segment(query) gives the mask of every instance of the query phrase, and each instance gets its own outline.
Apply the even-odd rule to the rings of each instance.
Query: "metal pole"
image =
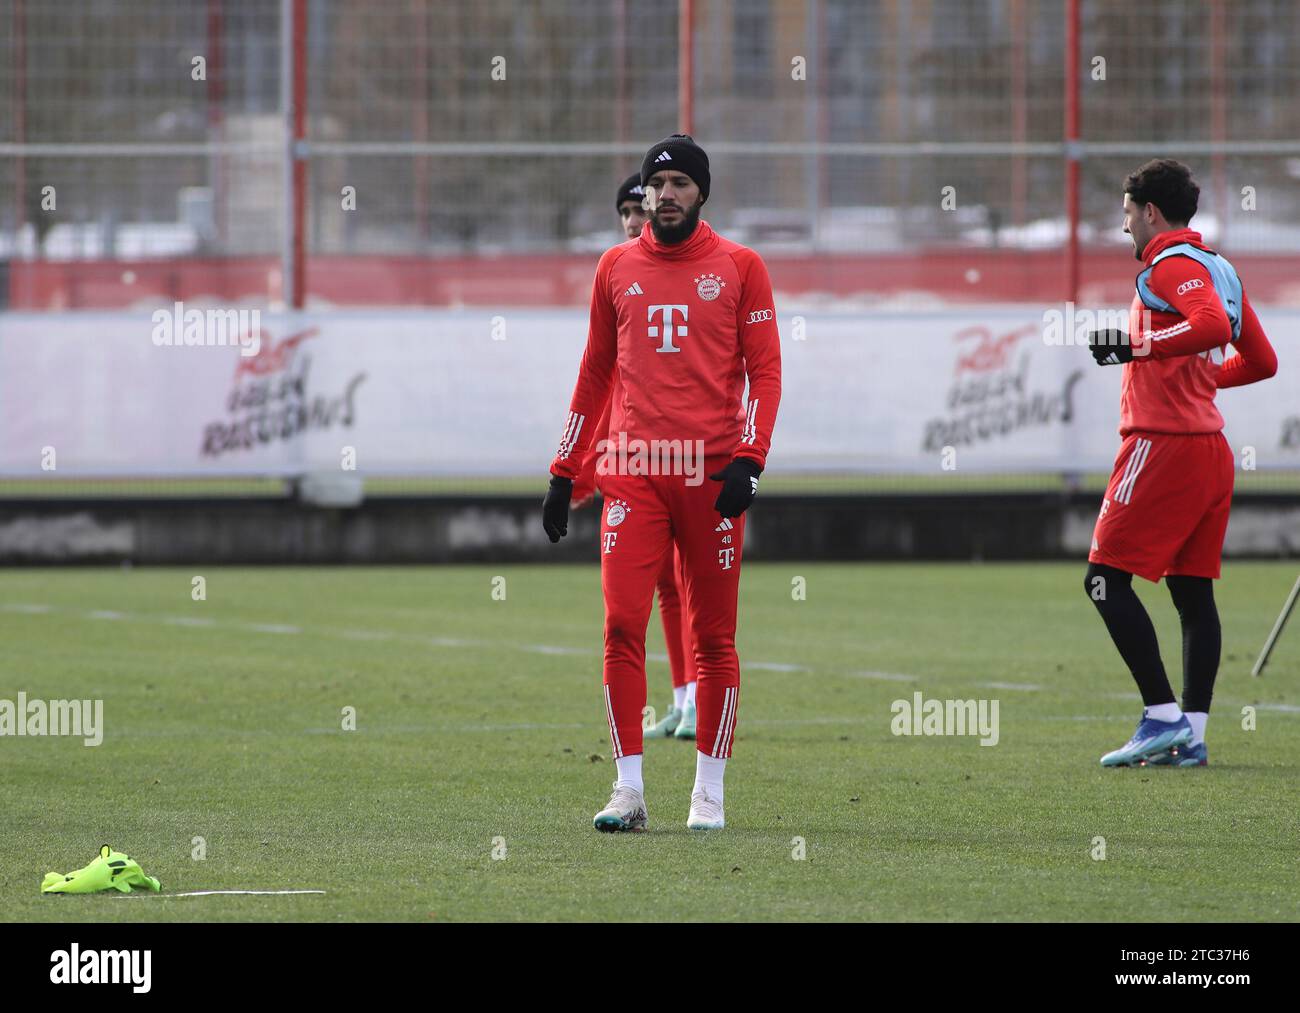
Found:
[[[1078,233],[1080,209],[1079,144],[1079,68],[1080,22],[1079,0],[1067,0],[1065,71],[1065,138],[1066,160],[1066,194],[1068,233],[1066,254],[1067,299],[1074,304],[1078,299],[1080,276]]]
[[[1010,14],[1012,37],[1010,80],[1012,122],[1011,127],[1012,141],[1019,144],[1027,139],[1026,46],[1026,13],[1023,0],[1011,0]],[[1023,226],[1025,218],[1025,202],[1027,186],[1027,169],[1025,156],[1019,153],[1012,156],[1011,175],[1011,223],[1015,226]]]
[[[295,264],[294,165],[294,139],[292,110],[293,92],[293,14],[294,0],[281,0],[280,19],[280,106],[284,136],[284,147],[282,161],[282,194],[280,298],[286,309],[291,305],[291,282],[296,270]]]
[[[21,146],[26,140],[26,49],[24,0],[15,0],[11,13],[13,33],[11,42],[14,68],[13,112],[15,141]],[[15,238],[20,237],[26,222],[26,174],[25,155],[18,154],[15,163],[15,185],[16,215]],[[39,257],[40,228],[35,230],[34,253]]]
[[[430,114],[428,96],[427,7],[423,0],[410,0],[414,41],[413,66],[412,137],[416,142],[427,141]],[[421,245],[421,253],[427,252],[432,236],[428,189],[429,161],[426,156],[420,155],[414,159],[412,167],[414,207],[416,237]]]
[[[805,188],[809,219],[809,236],[813,252],[818,249],[818,226],[821,210],[821,174],[824,161],[820,149],[816,147],[816,142],[823,141],[820,86],[824,70],[819,29],[819,0],[808,0],[805,12],[806,49],[808,64],[807,72],[811,75],[811,80],[805,79],[804,85],[808,95],[806,124],[810,142],[810,153],[805,159]]]
[[[679,0],[678,104],[679,132],[693,134],[693,25],[694,5],[693,0]]]
[[[305,221],[307,164],[305,152],[307,91],[307,62],[306,39],[307,33],[306,0],[294,0],[293,21],[294,52],[293,99],[293,165],[294,271],[290,288],[292,307],[299,310],[303,307],[305,291]]]
[[[626,74],[627,52],[626,25],[626,0],[616,0],[614,18],[615,88],[615,132],[618,143],[627,141],[628,122]],[[627,164],[620,160],[621,156],[613,156],[611,160],[614,166],[613,177],[621,179],[627,172]]]
[[[1226,142],[1226,104],[1227,100],[1224,68],[1225,46],[1225,13],[1223,0],[1213,0],[1210,11],[1211,139],[1217,146]],[[1217,148],[1212,157],[1212,184],[1215,213],[1219,220],[1219,234],[1215,241],[1216,248],[1221,248],[1226,242],[1228,220],[1225,163],[1222,148]]]
[[[284,207],[282,221],[281,272],[281,297],[287,309],[301,309],[303,305],[305,256],[304,228],[306,169],[304,153],[306,98],[306,0],[281,0],[281,27],[280,96],[285,138],[283,165],[283,187]]]
[[[1300,594],[1300,578],[1297,578],[1278,618],[1275,623],[1257,660],[1252,669],[1252,676],[1261,676],[1273,649],[1283,630]]]
[[[207,0],[207,102],[208,138],[212,141],[224,140],[224,101],[223,0]],[[225,219],[226,191],[226,159],[230,156],[214,153],[209,158],[209,181],[212,192],[212,212],[215,242],[219,252],[225,253],[226,224]]]

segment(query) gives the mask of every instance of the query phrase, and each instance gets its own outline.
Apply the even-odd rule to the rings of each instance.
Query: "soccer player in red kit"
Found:
[[[718,235],[699,215],[711,187],[706,153],[688,135],[674,134],[650,148],[640,170],[650,207],[650,220],[637,238],[604,253],[593,286],[588,339],[543,510],[543,525],[553,542],[566,533],[572,482],[596,433],[592,424],[609,396],[616,366],[620,383],[609,427],[628,448],[627,459],[601,480],[605,498],[600,547],[605,608],[604,695],[617,776],[609,803],[593,820],[598,830],[641,830],[648,826],[642,777],[641,713],[646,701],[645,637],[655,580],[671,542],[680,550],[697,677],[697,768],[687,823],[689,829],[719,829],[724,826],[723,784],[726,761],[731,754],[738,710],[739,666],[734,643],[745,512],[755,496],[769,447],[781,392],[780,350],[770,281],[763,261],[752,251]]]
[[[1185,164],[1157,158],[1126,177],[1124,188],[1124,232],[1132,236],[1135,257],[1145,265],[1137,278],[1128,331],[1095,331],[1089,340],[1093,355],[1100,365],[1123,364],[1119,432],[1123,439],[1095,528],[1084,586],[1141,691],[1145,711],[1131,740],[1100,759],[1105,767],[1147,764],[1206,765],[1205,729],[1221,651],[1221,630],[1211,582],[1218,578],[1233,485],[1234,457],[1222,433],[1223,419],[1214,403],[1217,389],[1252,383],[1275,375],[1278,361],[1231,263],[1207,247],[1188,223],[1197,210],[1199,189]],[[1154,628],[1131,584],[1133,573],[1155,583],[1164,578],[1180,618],[1183,636],[1183,698],[1179,708],[1162,663]],[[1225,358],[1228,345],[1237,353]]]
[[[656,583],[659,609],[669,661],[673,697],[664,717],[642,733],[645,738],[674,738],[692,741],[696,740],[696,674],[688,627],[682,622],[685,596],[680,553],[674,545],[665,555]],[[616,194],[616,208],[627,240],[636,240],[649,217],[644,208],[644,191],[638,171],[623,181]],[[617,447],[617,433],[611,441],[605,437],[593,442],[573,487],[573,507],[580,508],[592,499],[603,475],[602,460],[608,460],[608,452]],[[612,391],[594,431],[599,434],[608,434],[613,399],[620,396],[616,369]]]

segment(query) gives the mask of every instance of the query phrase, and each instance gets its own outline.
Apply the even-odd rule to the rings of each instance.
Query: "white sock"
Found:
[[[1208,720],[1208,712],[1184,712],[1192,728],[1193,733],[1192,744],[1201,744],[1204,740],[1206,727]]]
[[[675,686],[673,690],[674,707],[679,711],[684,709],[684,705],[687,698],[687,685]]]
[[[696,708],[696,693],[697,681],[691,681],[685,685],[685,699],[688,706],[692,708]]]
[[[713,757],[697,749],[697,769],[695,783],[693,790],[707,789],[709,796],[720,802],[723,800],[723,782],[727,760]]]
[[[1156,705],[1145,708],[1145,716],[1158,721],[1167,722],[1177,722],[1183,714],[1177,703],[1168,703],[1161,705]]]
[[[630,787],[639,793],[643,794],[642,768],[642,754],[621,756],[615,760],[617,772],[617,784],[621,787]]]

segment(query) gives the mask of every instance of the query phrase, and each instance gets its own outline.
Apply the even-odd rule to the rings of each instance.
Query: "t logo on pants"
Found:
[[[731,569],[735,551],[733,547],[718,550],[718,558],[722,569],[727,570]]]
[[[611,553],[615,545],[618,534],[617,532],[605,532],[603,535],[603,550],[605,554]]]

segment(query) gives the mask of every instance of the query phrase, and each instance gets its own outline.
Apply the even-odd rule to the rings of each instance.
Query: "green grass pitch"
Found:
[[[1101,770],[1097,758],[1129,737],[1140,709],[1133,687],[1082,588],[1083,565],[745,565],[738,642],[742,665],[741,715],[727,781],[727,830],[695,836],[684,828],[695,757],[689,743],[648,742],[645,765],[650,833],[604,836],[590,827],[614,777],[599,686],[600,594],[595,566],[303,569],[10,570],[0,575],[1,698],[102,698],[106,738],[95,749],[69,738],[0,738],[5,817],[0,822],[0,905],[8,920],[835,920],[1295,920],[1300,909],[1295,788],[1300,769],[1300,629],[1284,636],[1263,680],[1248,671],[1295,577],[1296,563],[1229,563],[1217,588],[1224,625],[1224,657],[1209,734],[1210,768]],[[928,698],[998,699],[1001,741],[988,748],[972,738],[891,735],[891,703],[920,691]],[[84,866],[103,842],[129,853],[164,884],[163,895],[40,896],[42,874]],[[1137,582],[1157,624],[1172,682],[1180,684],[1180,637],[1165,589]],[[318,889],[325,895],[171,897],[171,893],[226,889]],[[650,703],[662,707],[668,695],[667,663],[650,659]],[[662,657],[662,630],[652,614],[649,651]],[[190,599],[193,575],[206,577],[206,602]],[[806,579],[806,601],[792,600],[793,578]],[[1245,706],[1257,707],[1255,730],[1242,729]],[[341,728],[347,707],[356,709],[356,731]],[[505,601],[492,597],[496,577],[504,577]]]

